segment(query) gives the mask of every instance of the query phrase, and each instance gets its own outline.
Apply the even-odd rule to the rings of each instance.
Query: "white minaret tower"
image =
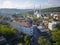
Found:
[[[39,15],[40,13],[40,18],[42,18],[41,11],[41,4],[40,4]]]
[[[34,15],[35,17],[39,17],[38,11],[36,11],[36,5],[35,5],[37,2],[37,0],[34,0]]]
[[[36,11],[36,7],[35,3],[38,3],[37,0],[34,0],[34,16],[38,17],[36,18],[41,18],[42,19],[41,9],[41,5],[40,3],[39,11],[40,12]]]
[[[35,1],[37,0],[34,0],[34,13],[35,13]],[[35,15],[35,14],[34,14],[34,15]]]

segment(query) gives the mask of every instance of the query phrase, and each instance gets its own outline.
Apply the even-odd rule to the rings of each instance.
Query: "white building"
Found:
[[[48,24],[48,28],[51,30],[53,30],[54,27],[55,29],[57,22],[51,22],[49,23]]]
[[[41,26],[37,26],[38,29],[42,32],[48,32],[48,30]]]
[[[58,14],[54,14],[53,18],[56,20],[60,20],[60,13]]]
[[[41,17],[41,13],[40,15],[38,12],[37,10],[34,14],[37,18]]]
[[[49,14],[52,16],[55,14],[53,13]]]

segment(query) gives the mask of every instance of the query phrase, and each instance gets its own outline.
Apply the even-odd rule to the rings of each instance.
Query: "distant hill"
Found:
[[[40,10],[43,12],[60,12],[60,7],[51,7],[53,8],[48,8]]]
[[[5,8],[7,9],[0,9],[0,15],[10,15],[18,13],[28,13],[34,10],[32,9],[9,9]]]

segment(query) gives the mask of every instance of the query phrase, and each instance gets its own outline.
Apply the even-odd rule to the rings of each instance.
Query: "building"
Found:
[[[36,11],[34,14],[35,17],[40,18],[41,16],[42,15],[38,13],[40,12]]]
[[[51,31],[52,30],[56,27],[57,22],[50,22],[48,23],[48,27]]]
[[[48,28],[48,25],[49,21],[45,20],[43,20],[43,26],[46,28]]]
[[[48,16],[44,16],[43,18],[44,20],[48,20],[50,18]]]
[[[53,18],[56,20],[59,20],[60,22],[60,13],[55,13],[57,14],[54,14]]]
[[[20,18],[15,20],[14,20],[11,22],[10,23],[11,26],[17,28],[18,32],[23,32],[30,35],[33,35],[33,31],[32,20],[29,18]]]
[[[42,32],[47,32],[49,31],[42,26],[37,26],[37,30],[38,29]]]

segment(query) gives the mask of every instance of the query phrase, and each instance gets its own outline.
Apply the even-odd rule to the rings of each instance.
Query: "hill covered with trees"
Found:
[[[60,12],[60,7],[51,7],[53,8],[48,8],[40,10],[43,12]]]

